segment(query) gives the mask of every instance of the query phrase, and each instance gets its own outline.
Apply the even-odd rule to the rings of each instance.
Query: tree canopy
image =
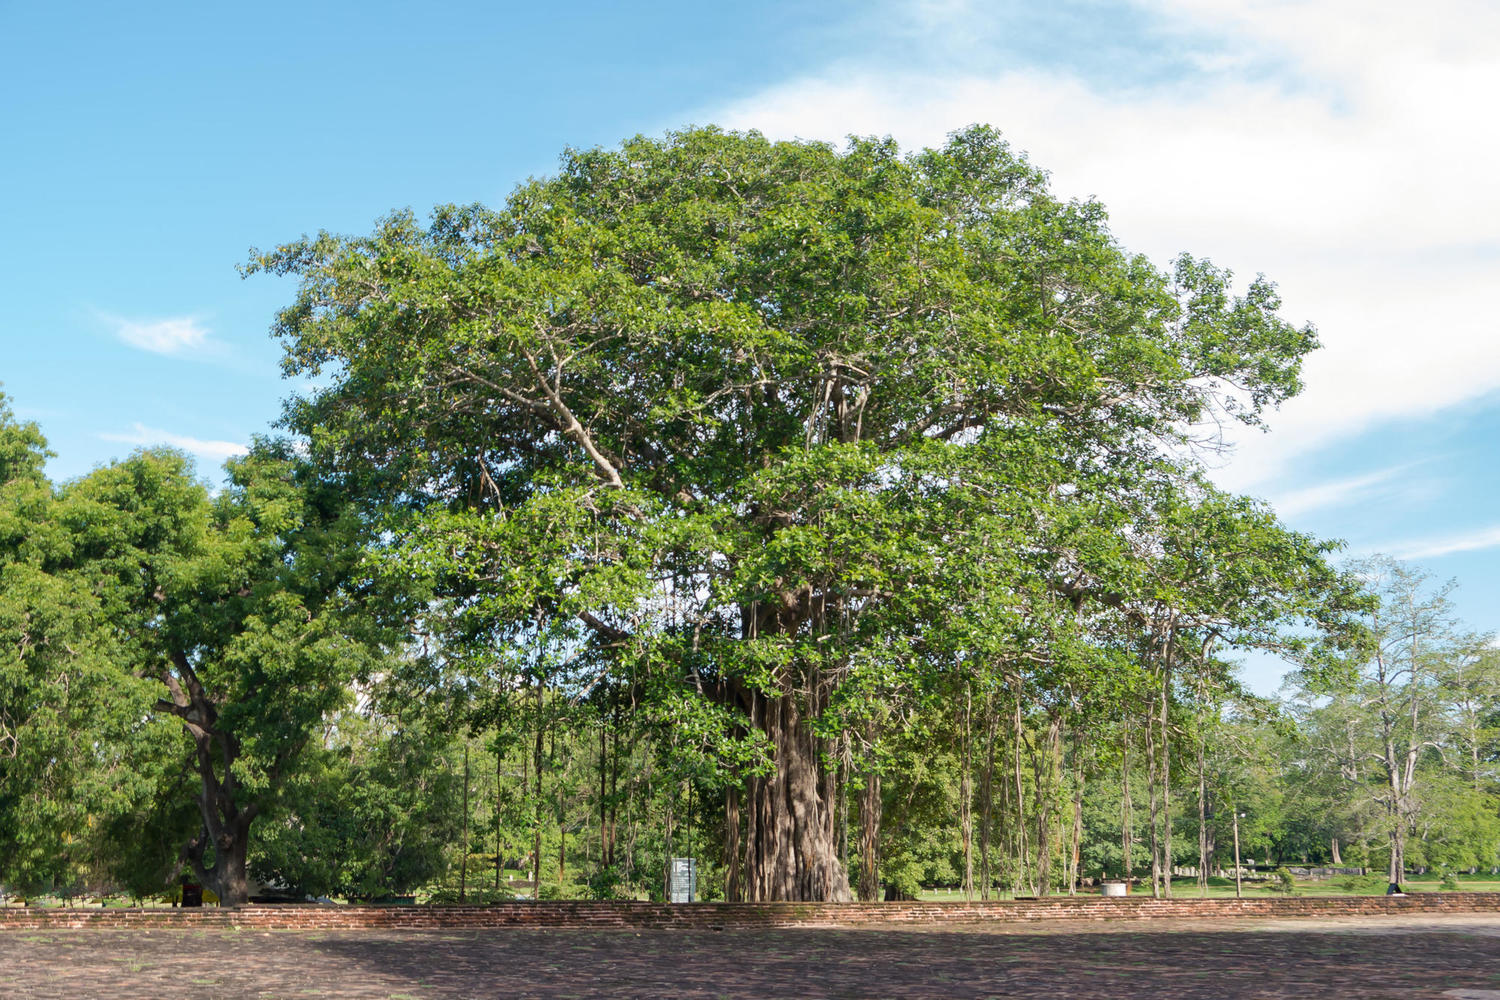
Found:
[[[1195,476],[1180,454],[1205,419],[1247,421],[1298,390],[1301,359],[1316,338],[1279,318],[1273,286],[1259,279],[1235,297],[1227,273],[1185,255],[1166,273],[1116,243],[1099,204],[1053,198],[1044,175],[988,128],[972,128],[940,148],[903,156],[891,141],[853,140],[845,150],[703,129],[566,155],[559,175],[521,186],[501,209],[444,207],[426,227],[400,212],[367,237],[318,236],[255,257],[249,268],[299,276],[300,292],[277,320],[289,374],[323,378],[327,386],[290,405],[286,423],[312,441],[314,453],[387,513],[389,562],[442,597],[448,638],[480,637],[475,649],[542,641],[586,649],[600,676],[653,692],[648,702],[711,759],[742,761],[746,743],[759,759],[747,784],[743,883],[749,898],[841,898],[848,886],[834,853],[826,767],[834,738],[817,723],[870,673],[922,654],[930,666],[960,662],[987,647],[1021,658],[1042,632],[1076,634],[1084,605],[1172,601],[1142,568],[1160,553],[1130,551],[1132,522],[1217,516],[1179,497]],[[1299,590],[1298,566],[1321,566],[1318,547],[1282,534],[1241,602]],[[942,619],[977,601],[996,610],[1000,635],[938,638]],[[1070,640],[1043,654],[1058,670],[1078,670],[1086,643]]]

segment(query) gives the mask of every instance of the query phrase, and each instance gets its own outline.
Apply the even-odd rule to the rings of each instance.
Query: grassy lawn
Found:
[[[1297,880],[1295,895],[1307,896],[1384,895],[1385,887],[1382,876],[1380,885],[1352,892],[1336,880]],[[1500,876],[1460,876],[1458,880],[1461,891],[1500,892]],[[1441,891],[1439,876],[1414,876],[1403,883],[1403,889],[1408,893]],[[1201,892],[1196,879],[1176,877],[1173,881],[1173,896],[1181,898],[1199,897]],[[961,902],[966,898],[961,890],[940,888],[922,891],[921,900]],[[1282,894],[1270,888],[1271,883],[1246,881],[1243,885],[1243,897],[1248,898],[1272,898]],[[1211,898],[1234,898],[1235,890],[1233,879],[1211,879],[1207,894]],[[1138,884],[1132,887],[1132,895],[1149,895],[1149,882],[1145,885]],[[1079,889],[1079,895],[1098,895],[1098,888]],[[999,895],[1001,899],[1013,898],[1008,891]]]

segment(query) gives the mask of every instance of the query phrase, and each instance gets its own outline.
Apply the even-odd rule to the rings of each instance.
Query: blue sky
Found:
[[[1243,436],[1215,474],[1227,486],[1271,499],[1292,526],[1348,541],[1351,553],[1392,552],[1459,581],[1458,610],[1476,630],[1500,630],[1500,470],[1500,341],[1491,297],[1500,283],[1500,149],[1491,106],[1500,88],[1500,14],[1483,2],[1440,0],[1422,5],[1368,0],[1071,0],[1046,5],[935,0],[855,2],[347,4],[0,4],[0,297],[0,381],[19,415],[39,421],[57,453],[51,472],[66,479],[143,444],[171,443],[195,453],[205,473],[270,425],[288,392],[267,327],[290,288],[264,276],[242,282],[234,268],[250,251],[320,229],[362,233],[390,209],[503,198],[519,180],[551,169],[563,147],[614,143],[631,134],[711,122],[792,138],[891,133],[905,145],[929,144],[973,121],[993,123],[1051,173],[1060,194],[1102,199],[1124,244],[1163,261],[1184,249],[1280,282],[1290,320],[1315,322],[1326,346],[1307,365],[1308,390],[1273,420],[1271,434]],[[1275,687],[1277,668],[1257,661],[1249,678],[1262,691]]]

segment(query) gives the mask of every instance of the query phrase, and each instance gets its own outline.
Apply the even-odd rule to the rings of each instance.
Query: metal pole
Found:
[[[1242,898],[1242,892],[1239,835],[1238,830],[1238,819],[1240,815],[1236,808],[1233,812],[1234,845],[1235,857],[1236,899]]]

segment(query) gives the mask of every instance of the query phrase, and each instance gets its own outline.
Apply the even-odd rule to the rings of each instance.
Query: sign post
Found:
[[[690,903],[695,900],[697,872],[695,858],[672,858],[670,864],[670,874],[669,879],[671,903]]]

